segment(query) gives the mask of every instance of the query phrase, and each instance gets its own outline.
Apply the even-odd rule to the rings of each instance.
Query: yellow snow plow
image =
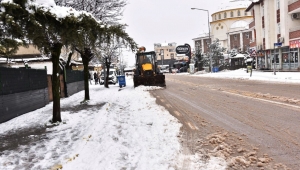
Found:
[[[149,86],[157,86],[164,87],[166,86],[165,79],[165,75],[159,72],[157,65],[156,53],[154,51],[146,52],[145,51],[145,47],[141,47],[137,53],[136,56],[136,68],[134,72],[134,76],[133,79],[134,83],[134,87],[136,87],[140,85]]]

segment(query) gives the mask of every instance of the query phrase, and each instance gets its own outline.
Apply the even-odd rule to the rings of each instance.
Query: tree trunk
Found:
[[[84,57],[82,57],[82,59],[84,67],[84,82],[85,92],[85,96],[84,100],[90,100],[89,91],[89,73],[88,66],[89,62],[88,59],[87,59]],[[93,76],[92,74],[91,76]]]
[[[79,53],[80,53],[83,63],[84,67],[84,79],[85,95],[84,100],[90,100],[89,91],[89,70],[88,65],[90,61],[91,61],[94,56],[94,54],[92,53],[90,48],[84,48],[84,51],[80,50],[77,48],[74,49]],[[91,77],[94,75],[90,75]]]
[[[108,84],[109,78],[109,72],[110,64],[111,64],[109,60],[108,59],[107,57],[105,62],[106,66],[106,75],[105,80],[106,78],[105,85],[104,84],[105,88],[109,88]]]
[[[105,76],[106,81],[105,82],[105,88],[109,88],[108,84],[109,82],[108,83],[109,79],[109,66],[106,66],[106,76],[105,74],[106,78]]]
[[[51,50],[52,62],[53,66],[52,79],[52,84],[53,102],[53,116],[52,121],[53,123],[63,121],[61,120],[60,103],[60,80],[59,76],[60,74],[59,59],[62,47],[62,44],[60,43],[55,43],[52,49]]]

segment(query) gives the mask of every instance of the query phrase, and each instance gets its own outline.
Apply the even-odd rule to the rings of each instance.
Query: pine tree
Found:
[[[21,7],[15,4],[11,5],[5,3],[0,5],[1,8],[3,8],[5,12],[0,12],[0,55],[7,58],[7,63],[9,63],[9,58],[17,52],[19,48],[19,46],[24,46],[26,47],[28,45],[24,35],[24,32],[22,28],[24,26],[24,22],[25,22],[22,18],[25,14]]]
[[[227,49],[225,48],[220,46],[219,39],[216,39],[216,41],[215,39],[209,47],[211,52],[210,56],[211,54],[212,58],[212,65],[215,66],[219,66],[221,64],[220,61],[225,59],[224,58],[223,52]]]

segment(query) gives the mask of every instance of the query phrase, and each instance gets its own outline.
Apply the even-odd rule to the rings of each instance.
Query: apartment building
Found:
[[[176,43],[172,42],[173,43],[155,43],[154,46],[154,51],[156,52],[157,60],[158,65],[169,65],[170,62],[175,60],[177,56],[176,51]]]
[[[256,55],[254,52],[254,57],[256,57],[258,67],[262,67],[270,69],[291,70],[300,70],[299,56],[300,36],[300,0],[257,0],[251,3],[246,10],[246,12],[251,12],[253,16],[253,19],[249,26],[252,33],[252,41],[250,47],[252,51],[256,51]]]

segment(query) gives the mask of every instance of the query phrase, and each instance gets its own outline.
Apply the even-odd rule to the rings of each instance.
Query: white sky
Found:
[[[105,169],[150,169],[164,169],[172,170],[184,165],[183,160],[191,159],[191,165],[185,169],[191,169],[212,170],[216,169],[221,170],[226,168],[227,163],[221,158],[211,156],[209,161],[204,162],[201,155],[183,155],[182,148],[180,144],[181,139],[177,137],[180,131],[181,123],[175,118],[164,108],[156,104],[155,99],[149,94],[149,90],[159,89],[159,87],[150,87],[140,86],[133,89],[133,82],[131,77],[127,77],[126,82],[127,86],[121,89],[116,85],[110,85],[109,90],[99,85],[90,85],[90,94],[91,100],[87,103],[88,107],[84,107],[75,112],[71,109],[79,106],[84,97],[84,91],[79,92],[67,98],[61,99],[62,117],[64,123],[57,126],[51,127],[48,122],[52,117],[52,103],[51,103],[40,109],[20,116],[4,123],[0,124],[0,136],[10,134],[18,133],[21,129],[31,133],[31,129],[47,126],[46,132],[41,135],[29,133],[21,140],[31,139],[36,141],[26,145],[19,145],[16,149],[4,151],[0,153],[0,161],[1,169],[16,169],[20,170],[31,169],[50,169],[57,165],[62,165],[64,170],[85,169],[92,170]],[[275,76],[270,72],[264,72],[254,71],[252,77],[242,69],[232,71],[227,71],[215,73],[197,74],[191,75],[199,78],[206,76],[211,77],[234,78],[265,81],[272,82],[300,83],[300,72],[277,72]],[[4,147],[8,144],[1,140],[1,146]],[[177,76],[188,74],[184,73]],[[104,106],[100,106],[103,102]]]
[[[227,6],[229,4],[233,5],[233,3],[229,3],[230,0],[128,0],[129,4],[125,8],[122,22],[128,25],[126,32],[141,46],[145,46],[147,51],[151,51],[154,50],[154,43],[167,43],[174,42],[180,45],[187,43],[193,46],[193,42],[192,39],[197,37],[201,34],[208,33],[208,16],[206,11],[192,10],[190,8],[197,8],[209,10],[209,19],[211,22],[211,14],[220,10]],[[127,56],[129,63],[133,63],[134,54],[123,54]]]

